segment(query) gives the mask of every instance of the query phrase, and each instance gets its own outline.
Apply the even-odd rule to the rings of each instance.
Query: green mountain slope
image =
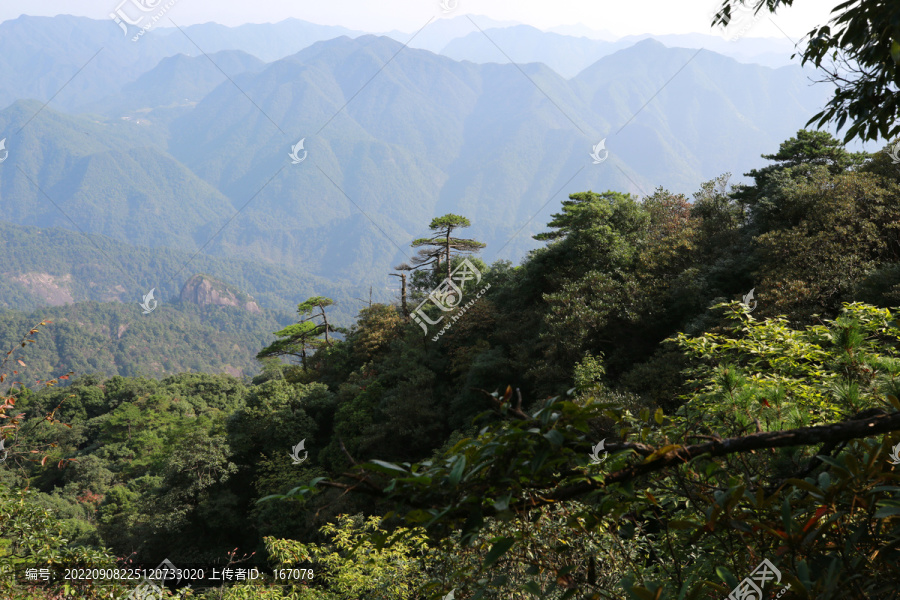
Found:
[[[364,288],[329,282],[293,269],[241,259],[223,259],[165,248],[150,250],[96,235],[87,235],[63,229],[20,226],[0,221],[0,252],[6,258],[0,270],[0,309],[34,310],[43,306],[92,301],[125,303],[134,315],[140,316],[139,302],[151,288],[155,288],[155,298],[163,305],[178,300],[183,286],[195,273],[202,272],[229,283],[252,296],[261,307],[277,311],[292,312],[298,303],[313,295],[326,295],[338,301],[334,311],[339,321],[347,323],[360,304],[352,298],[365,296]]]
[[[154,68],[140,76],[137,80],[124,86],[120,95],[102,103],[121,111],[189,104],[200,100],[218,85],[239,73],[261,69],[266,64],[261,60],[245,52],[230,50],[203,56],[188,56],[181,54],[165,58]]]
[[[87,117],[65,115],[44,108],[37,117],[27,122],[42,107],[35,101],[20,101],[0,114],[0,126],[4,130],[17,130],[27,123],[21,133],[7,141],[9,157],[0,167],[0,212],[5,220],[28,225],[57,226],[105,235],[134,244],[198,249],[235,211],[229,200],[157,146],[159,133],[132,123],[116,120],[100,121]]]
[[[206,181],[237,202],[265,188],[222,238],[233,250],[259,230],[272,231],[286,259],[314,256],[319,270],[348,277],[364,277],[373,268],[383,272],[404,256],[397,250],[419,234],[418,225],[432,215],[453,211],[471,217],[474,237],[488,242],[488,256],[510,241],[502,257],[515,257],[534,247],[529,229],[549,216],[548,200],[558,193],[587,189],[618,189],[640,194],[660,185],[683,191],[742,164],[758,164],[760,152],[794,131],[820,106],[828,91],[807,86],[806,74],[800,67],[777,70],[742,64],[712,53],[668,48],[650,40],[608,56],[570,82],[542,64],[508,65],[461,63],[424,51],[405,48],[388,38],[366,36],[322,42],[235,81],[258,105],[222,84],[175,124],[168,150]],[[287,151],[302,137],[310,157],[301,165],[291,165]],[[609,160],[600,165],[591,164],[591,146],[608,137]],[[336,259],[349,249],[360,257],[353,265]],[[370,261],[366,246],[380,249]]]
[[[286,265],[326,278],[384,290],[391,266],[408,259],[405,250],[431,216],[451,212],[468,216],[474,224],[470,235],[487,243],[486,258],[515,258],[536,247],[531,237],[550,216],[553,198],[584,189],[615,189],[643,195],[657,185],[688,191],[726,171],[740,172],[759,163],[759,154],[793,132],[822,104],[828,90],[807,85],[805,72],[798,67],[775,70],[741,63],[709,52],[668,48],[650,39],[606,57],[570,81],[540,63],[518,65],[472,64],[409,48],[385,37],[364,36],[323,41],[259,70],[252,68],[217,86],[194,107],[148,111],[139,120],[123,121],[119,115],[71,117],[46,108],[7,144],[11,156],[0,168],[0,218],[21,224],[74,228],[62,211],[82,230],[149,247],[166,247]],[[20,102],[0,113],[0,131],[17,130],[41,108],[37,103]],[[590,149],[604,138],[610,156],[601,164],[592,164]],[[180,87],[171,94],[193,93],[189,76],[183,75],[166,80]],[[301,138],[308,157],[293,165],[288,153]]]
[[[188,303],[160,303],[157,309],[143,316],[131,306],[118,303],[87,302],[47,308],[28,313],[14,311],[0,312],[0,348],[11,349],[31,327],[43,320],[52,320],[51,326],[41,328],[40,343],[21,349],[26,367],[17,367],[25,381],[74,371],[78,374],[101,373],[108,375],[143,375],[157,378],[184,372],[228,373],[236,376],[249,375],[259,370],[255,354],[274,338],[270,334],[291,321],[290,314],[265,310],[259,315],[237,308],[218,306],[200,306]]]

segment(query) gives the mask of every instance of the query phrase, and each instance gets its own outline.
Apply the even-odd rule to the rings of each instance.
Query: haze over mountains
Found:
[[[363,297],[372,285],[376,299],[386,296],[391,266],[407,259],[410,241],[424,233],[431,218],[449,212],[467,215],[474,224],[466,233],[488,244],[483,258],[517,260],[537,244],[532,240],[570,192],[612,189],[645,195],[660,185],[690,195],[704,181],[741,166],[744,172],[799,128],[823,105],[831,90],[808,82],[810,73],[795,65],[776,69],[742,62],[708,50],[668,47],[656,40],[596,40],[474,17],[443,20],[428,26],[405,48],[397,31],[383,37],[297,21],[230,28],[213,24],[152,31],[134,44],[111,22],[72,17],[23,17],[0,24],[0,134],[10,154],[0,168],[0,219],[13,224],[79,230],[131,245],[269,264],[311,281],[314,276]],[[603,138],[610,155],[600,164],[593,164],[591,148]],[[301,138],[308,156],[297,165],[287,155]],[[170,286],[170,294],[195,272],[188,268]],[[273,297],[273,289],[246,289],[257,298]],[[757,41],[733,46],[750,55]],[[127,289],[137,302],[145,290]]]

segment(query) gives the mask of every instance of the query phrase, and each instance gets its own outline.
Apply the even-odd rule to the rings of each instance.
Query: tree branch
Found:
[[[675,449],[648,463],[642,463],[628,467],[607,475],[603,484],[588,482],[561,489],[546,495],[549,500],[556,501],[571,499],[612,483],[624,482],[649,473],[687,462],[702,455],[714,457],[754,450],[793,446],[804,446],[833,443],[900,430],[900,411],[887,415],[881,415],[866,419],[776,432],[765,432],[737,438],[730,438]]]

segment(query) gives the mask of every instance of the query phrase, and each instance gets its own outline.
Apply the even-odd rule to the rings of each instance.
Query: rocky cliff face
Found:
[[[208,305],[231,306],[242,308],[252,313],[261,313],[260,309],[256,302],[248,295],[215,278],[199,273],[187,281],[181,291],[180,298],[182,302],[188,302],[200,305]]]

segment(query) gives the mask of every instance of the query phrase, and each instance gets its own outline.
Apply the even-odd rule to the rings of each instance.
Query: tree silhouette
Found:
[[[485,247],[484,243],[471,239],[456,238],[451,236],[454,230],[469,227],[471,223],[467,218],[450,213],[432,220],[429,227],[433,233],[432,237],[415,239],[410,246],[414,248],[421,248],[412,260],[413,266],[400,265],[397,270],[410,270],[432,265],[435,272],[439,271],[443,264],[446,268],[447,278],[451,275],[451,260],[454,255],[476,252]]]

